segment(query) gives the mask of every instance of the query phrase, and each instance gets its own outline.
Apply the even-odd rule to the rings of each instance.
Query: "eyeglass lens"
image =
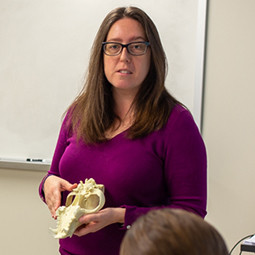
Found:
[[[120,43],[114,43],[109,42],[105,43],[103,48],[105,53],[108,55],[116,55],[120,54],[123,48],[126,47],[128,51],[131,55],[141,55],[145,54],[148,46],[148,43],[146,42],[137,42],[131,43],[124,45]]]

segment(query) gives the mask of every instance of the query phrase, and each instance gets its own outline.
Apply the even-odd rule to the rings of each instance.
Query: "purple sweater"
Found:
[[[86,178],[94,178],[97,183],[105,185],[105,192],[106,202],[104,207],[126,207],[124,228],[117,224],[112,224],[97,232],[81,237],[76,236],[60,240],[60,252],[64,255],[70,254],[75,255],[118,255],[121,241],[128,226],[132,224],[138,217],[152,209],[167,207],[174,208],[182,208],[194,212],[202,217],[206,216],[206,195],[207,191],[206,178],[206,167],[207,167],[205,146],[198,129],[190,113],[181,106],[176,106],[173,110],[166,125],[162,129],[153,132],[145,137],[133,140],[127,139],[124,132],[106,142],[92,146],[88,146],[83,143],[77,144],[74,136],[69,137],[64,120],[60,133],[49,174],[53,174],[61,177],[72,183],[78,183]],[[63,204],[68,193],[63,193]],[[43,196],[42,187],[42,182],[40,186],[40,195]]]

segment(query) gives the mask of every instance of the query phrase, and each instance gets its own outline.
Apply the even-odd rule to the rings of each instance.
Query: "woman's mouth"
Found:
[[[128,70],[124,69],[122,69],[117,71],[120,73],[123,74],[132,74],[132,72]]]

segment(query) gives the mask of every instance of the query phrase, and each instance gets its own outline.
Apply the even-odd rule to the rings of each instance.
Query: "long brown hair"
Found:
[[[77,134],[78,139],[82,138],[87,143],[98,143],[106,140],[105,131],[112,127],[114,120],[119,117],[114,113],[114,103],[111,89],[111,85],[106,78],[104,72],[103,59],[102,42],[104,42],[111,27],[117,21],[125,17],[131,18],[137,20],[142,26],[145,32],[147,39],[150,43],[151,53],[151,58],[150,69],[147,76],[143,82],[134,100],[133,105],[135,116],[134,122],[128,131],[128,138],[133,139],[144,136],[157,129],[160,129],[166,122],[172,109],[178,101],[166,91],[165,85],[165,81],[167,69],[167,63],[166,58],[157,29],[153,22],[147,14],[139,8],[133,7],[122,7],[115,9],[108,14],[103,21],[98,31],[92,47],[88,70],[84,87],[69,109],[69,113],[70,118],[68,123],[71,130]]]
[[[166,208],[164,209],[154,210],[140,217],[131,227],[126,233],[120,247],[120,255],[137,255],[135,254],[144,255],[182,255],[186,254],[193,255],[228,255],[228,250],[225,241],[218,231],[210,224],[197,215],[180,209],[172,209]]]

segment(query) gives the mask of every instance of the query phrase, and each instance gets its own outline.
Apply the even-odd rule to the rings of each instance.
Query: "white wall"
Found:
[[[255,233],[255,198],[255,187],[254,183],[255,175],[255,106],[254,100],[255,90],[255,35],[254,31],[255,17],[255,0],[211,0],[209,4],[208,36],[207,47],[207,57],[205,87],[204,123],[203,134],[208,149],[209,167],[208,183],[209,187],[208,215],[207,220],[211,222],[218,228],[225,238],[230,248],[244,236]],[[234,254],[238,254],[239,246]]]
[[[203,133],[208,152],[208,182],[209,186],[208,209],[208,215],[206,219],[217,227],[226,240],[230,249],[236,241],[246,235],[255,232],[255,227],[254,217],[255,205],[254,201],[255,187],[253,183],[255,176],[255,137],[254,133],[255,127],[255,112],[254,108],[255,82],[254,74],[255,70],[255,52],[254,48],[255,42],[254,28],[255,20],[255,0],[211,0],[209,4],[208,36],[206,70]],[[0,219],[1,225],[0,238],[1,242],[0,249],[0,254],[19,255],[53,255],[57,254],[57,242],[50,235],[48,228],[55,225],[45,205],[40,201],[37,191],[39,183],[45,173],[41,172],[6,170],[0,168],[0,198],[1,204]]]

